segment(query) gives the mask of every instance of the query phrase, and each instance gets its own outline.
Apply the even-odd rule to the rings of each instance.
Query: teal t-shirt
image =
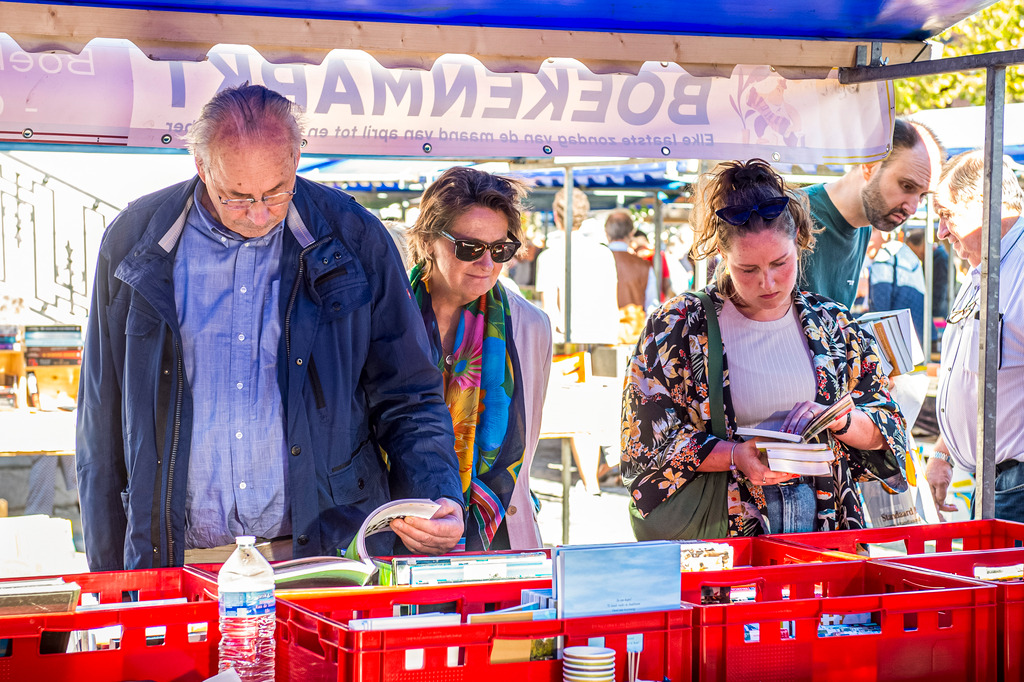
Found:
[[[804,188],[809,201],[810,214],[815,224],[825,229],[816,235],[816,244],[813,252],[805,254],[800,288],[830,298],[850,308],[855,301],[858,282],[872,230],[868,227],[854,227],[848,223],[830,199],[822,183]]]

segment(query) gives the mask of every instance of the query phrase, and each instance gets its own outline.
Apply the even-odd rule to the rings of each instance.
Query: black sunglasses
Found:
[[[776,218],[784,212],[790,200],[788,196],[767,199],[757,204],[745,206],[739,205],[727,206],[716,211],[716,215],[727,223],[736,226],[741,226],[748,222],[752,213],[758,213],[764,221],[770,221]]]
[[[445,230],[440,233],[455,245],[455,255],[457,259],[467,262],[473,262],[481,258],[485,251],[489,250],[493,261],[497,263],[504,263],[510,260],[520,248],[521,244],[512,233],[508,232],[507,236],[510,241],[502,241],[491,243],[470,239],[457,239]]]

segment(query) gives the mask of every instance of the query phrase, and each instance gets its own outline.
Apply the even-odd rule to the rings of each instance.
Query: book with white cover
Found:
[[[826,476],[831,475],[832,471],[830,462],[803,461],[799,460],[773,458],[769,449],[768,462],[769,468],[774,471],[790,473],[809,476]]]
[[[884,373],[889,374],[900,374],[912,372],[916,366],[921,364],[926,360],[910,310],[905,308],[900,310],[874,312],[861,315],[857,320],[864,330],[873,336],[879,349]]]
[[[392,501],[379,506],[365,518],[346,551],[344,557],[318,556],[295,559],[273,564],[276,588],[282,589],[320,588],[338,586],[360,586],[369,584],[378,573],[378,566],[366,548],[366,538],[371,535],[388,530],[392,520],[409,516],[430,519],[441,505],[428,499],[402,499]]]
[[[835,459],[835,455],[830,449],[826,447],[819,449],[799,449],[788,444],[778,444],[778,447],[772,447],[776,444],[768,444],[766,451],[768,458],[776,460],[781,459],[797,461],[812,462],[831,462]]]
[[[806,443],[767,441],[757,441],[756,445],[759,450],[766,450],[770,448],[777,449],[783,449],[794,452],[816,452],[829,451],[829,446],[825,443]]]
[[[366,547],[366,538],[377,533],[389,530],[391,521],[411,516],[429,520],[441,506],[430,499],[402,499],[386,503],[378,507],[366,517],[345,553],[346,558],[367,562],[371,561],[371,556]]]

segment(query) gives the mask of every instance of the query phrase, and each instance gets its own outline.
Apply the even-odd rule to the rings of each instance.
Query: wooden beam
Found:
[[[546,58],[576,58],[595,73],[636,73],[646,61],[678,63],[695,76],[729,75],[736,64],[770,65],[789,78],[823,77],[834,67],[855,67],[856,49],[869,41],[785,39],[695,35],[642,34],[344,21],[38,4],[0,1],[1,30],[9,35],[27,52],[53,51],[78,53],[95,37],[130,40],[152,59],[202,61],[214,44],[249,44],[271,63],[320,63],[331,49],[355,49],[367,51],[386,67],[429,69],[440,54],[457,53],[472,55],[494,72],[535,72]],[[925,58],[922,42],[883,42],[881,55],[890,65]]]

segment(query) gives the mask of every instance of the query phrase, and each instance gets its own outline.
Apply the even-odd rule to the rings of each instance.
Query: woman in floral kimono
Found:
[[[444,172],[423,194],[418,218],[407,234],[411,258],[415,265],[410,274],[412,291],[419,305],[436,364],[443,375],[445,401],[451,413],[466,509],[464,536],[458,548],[471,550],[526,549],[542,547],[529,487],[529,469],[539,439],[540,419],[552,358],[552,335],[547,315],[497,280],[502,268],[522,247],[521,200],[526,191],[522,182],[464,167],[454,167]]]
[[[888,393],[871,337],[859,328],[844,305],[796,288],[802,254],[814,247],[814,232],[807,210],[764,160],[723,163],[698,183],[693,216],[696,256],[721,255],[714,282],[706,288],[718,317],[723,347],[722,374],[726,438],[711,435],[707,355],[708,319],[697,296],[686,293],[667,302],[650,317],[629,365],[623,402],[622,477],[631,494],[634,518],[644,519],[703,472],[728,472],[728,535],[743,535],[862,527],[865,521],[854,481],[880,479],[893,493],[905,490],[906,422]],[[850,390],[856,409],[828,425],[825,438],[835,458],[830,476],[800,477],[771,470],[753,439],[744,441],[735,435],[737,427],[752,427],[800,433],[805,425]]]

